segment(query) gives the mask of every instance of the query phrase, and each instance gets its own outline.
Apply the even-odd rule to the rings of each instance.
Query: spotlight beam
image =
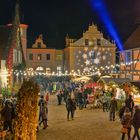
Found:
[[[115,40],[116,43],[120,51],[123,51],[123,45],[121,40],[111,20],[108,12],[105,5],[104,0],[90,0],[92,5],[92,7],[97,13],[100,19],[103,23],[103,25],[104,25],[106,29],[109,33],[113,40]]]

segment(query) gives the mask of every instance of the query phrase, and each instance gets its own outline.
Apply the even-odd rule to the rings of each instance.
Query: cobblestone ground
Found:
[[[103,112],[101,109],[91,109],[91,107],[87,107],[86,109],[80,110],[77,108],[75,115],[75,119],[73,120],[67,121],[66,116],[66,109],[64,104],[59,106],[57,105],[56,98],[54,95],[51,95],[48,107],[49,108],[49,112],[48,119],[49,117],[48,123],[49,127],[45,130],[41,129],[43,128],[41,126],[40,129],[37,135],[37,140],[120,140],[121,138],[121,134],[120,132],[121,126],[118,118],[115,119],[117,120],[113,122],[109,121],[108,117],[108,113]]]

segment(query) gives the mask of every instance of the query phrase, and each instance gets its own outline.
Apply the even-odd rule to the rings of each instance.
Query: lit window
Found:
[[[41,60],[42,58],[41,59],[41,54],[38,54],[37,59],[37,60]]]
[[[125,59],[126,63],[130,63],[131,61],[131,53],[132,52],[129,51],[125,52]]]
[[[43,71],[44,69],[44,68],[40,66],[35,69],[38,71]]]
[[[60,54],[56,56],[56,60],[62,60],[62,55]]]
[[[46,68],[46,74],[50,74],[51,73],[51,69],[50,68]]]
[[[60,74],[62,73],[62,67],[61,66],[57,66],[57,73]]]

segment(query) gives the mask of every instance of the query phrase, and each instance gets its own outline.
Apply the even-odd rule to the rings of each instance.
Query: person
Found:
[[[115,113],[117,109],[117,102],[114,96],[113,96],[111,100],[109,108],[110,110],[110,121],[113,121],[111,120],[115,121]]]
[[[39,122],[42,118],[42,103],[44,103],[45,102],[44,97],[42,94],[39,100],[38,107],[39,105]]]
[[[56,95],[57,96],[58,104],[59,105],[61,105],[62,99],[62,92],[63,91],[59,90]]]
[[[135,113],[133,117],[133,122],[132,120],[134,129],[134,134],[132,140],[134,140],[137,135],[138,140],[140,140],[139,132],[138,131],[140,127],[140,110],[138,106],[135,106]]]
[[[6,100],[4,108],[2,109],[1,113],[4,119],[4,130],[7,130],[9,127],[9,131],[12,133],[13,133],[12,126],[12,109],[11,104],[8,100],[7,102]]]
[[[133,114],[134,102],[132,98],[132,95],[129,95],[127,99],[126,98],[125,103],[126,107],[128,107],[131,113],[132,116]]]
[[[128,109],[130,108],[125,108],[124,115],[122,117],[121,123],[123,126],[123,128],[127,128],[128,132],[127,134],[128,138],[128,140],[132,139],[131,138],[130,136],[131,130],[132,119],[130,110]],[[125,134],[127,133],[122,132],[122,139],[120,140],[124,140],[125,138]]]
[[[46,103],[48,103],[49,99],[49,93],[47,92],[45,96]]]
[[[119,117],[121,121],[124,114],[126,108],[125,103],[122,103],[122,106],[119,111]]]
[[[48,123],[48,110],[47,103],[46,102],[42,102],[42,119],[39,123],[40,126],[43,122],[44,127],[42,128],[45,129],[48,127],[47,121]]]
[[[78,94],[78,105],[80,110],[83,109],[83,97],[82,92],[79,91]]]
[[[70,98],[69,96],[66,102],[67,116],[67,120],[69,120],[69,116],[71,112],[71,118],[74,119],[74,115],[76,108],[76,104],[75,100]]]
[[[108,101],[106,95],[104,94],[102,98],[103,111],[104,113],[105,111],[108,112]]]

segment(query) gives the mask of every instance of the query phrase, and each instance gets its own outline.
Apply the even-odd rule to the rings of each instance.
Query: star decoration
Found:
[[[87,64],[85,65],[90,65],[90,61],[88,60],[87,59],[85,63]]]
[[[87,54],[83,54],[82,57],[85,59],[87,59]]]
[[[101,52],[97,52],[97,56],[101,55]]]
[[[95,64],[99,64],[100,62],[98,58],[97,57],[94,61]]]

